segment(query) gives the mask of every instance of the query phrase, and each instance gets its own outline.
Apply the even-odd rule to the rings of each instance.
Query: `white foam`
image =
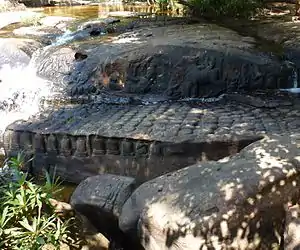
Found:
[[[17,120],[22,119],[27,119],[31,116],[39,112],[39,104],[42,98],[46,97],[51,95],[51,84],[45,80],[42,79],[37,76],[35,68],[30,65],[25,67],[20,66],[12,67],[6,64],[0,70],[0,80],[1,78],[0,87],[0,133],[2,134],[7,126]]]
[[[292,93],[300,93],[300,88],[289,88],[287,89],[281,89],[279,90],[284,91]]]

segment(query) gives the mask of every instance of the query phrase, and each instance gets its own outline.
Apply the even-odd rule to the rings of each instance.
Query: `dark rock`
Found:
[[[149,27],[146,32],[154,35],[145,39],[143,30],[136,32],[130,32],[122,35],[111,44],[103,43],[99,46],[87,45],[84,50],[87,51],[88,60],[75,61],[72,54],[64,55],[64,59],[58,55],[61,48],[55,54],[51,48],[52,54],[45,53],[46,57],[42,56],[42,62],[49,66],[43,68],[41,75],[49,76],[50,81],[53,74],[55,83],[64,84],[59,88],[68,93],[86,95],[92,94],[85,90],[94,90],[95,86],[101,94],[102,89],[115,91],[121,89],[124,93],[139,94],[150,94],[163,95],[171,99],[209,97],[214,97],[224,93],[238,92],[243,93],[250,92],[260,89],[276,89],[288,86],[292,87],[294,83],[291,77],[294,73],[294,68],[285,63],[279,61],[274,57],[255,51],[248,42],[243,40],[235,34],[224,35],[226,40],[225,44],[220,44],[221,38],[215,39],[214,31],[203,31],[207,39],[197,41],[195,35],[198,26],[191,28],[186,26],[178,34],[178,26],[155,29]],[[83,29],[72,34],[74,39],[84,39],[90,36],[90,32],[94,35],[98,35],[108,28],[102,21],[86,23]],[[68,76],[61,74],[61,67],[65,72],[64,67],[59,66],[68,60]],[[137,43],[131,42],[123,44],[123,39],[137,39]],[[227,30],[219,32],[217,26],[218,36],[222,36]],[[233,44],[240,39],[237,45]],[[232,35],[234,42],[230,40]]]
[[[114,27],[107,27],[106,30],[108,34],[116,33],[117,31],[118,30]]]
[[[91,35],[89,36],[98,36],[102,34],[104,32],[100,29],[94,29],[92,30],[91,30],[89,34]]]
[[[74,56],[76,61],[81,61],[87,58],[88,56],[87,55],[80,52],[76,52]]]
[[[98,231],[102,233],[109,239],[121,242],[126,240],[118,227],[118,219],[123,205],[135,188],[135,182],[134,178],[105,174],[88,178],[79,184],[72,195],[70,203],[75,210],[86,217]]]

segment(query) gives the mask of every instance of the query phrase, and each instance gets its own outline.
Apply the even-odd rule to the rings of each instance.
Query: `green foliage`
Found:
[[[6,172],[2,171],[0,183],[0,249],[36,250],[41,249],[43,245],[50,244],[57,247],[68,238],[72,224],[72,218],[61,218],[54,210],[55,208],[51,205],[50,200],[58,190],[59,184],[58,180],[49,176],[46,172],[46,180],[44,184],[40,185],[35,184],[32,180],[28,180],[28,175],[20,170],[24,165],[24,157],[20,154],[15,158],[10,159],[6,164]]]
[[[40,25],[39,21],[44,17],[45,17],[45,15],[39,14],[33,14],[35,15],[30,15],[25,17],[21,17],[21,23],[26,26],[38,26]]]
[[[256,12],[258,8],[262,6],[262,0],[225,0],[227,1],[221,0],[191,0],[191,3],[200,13],[201,14],[208,16],[213,16],[220,17],[218,16],[240,17],[247,17],[252,15]]]

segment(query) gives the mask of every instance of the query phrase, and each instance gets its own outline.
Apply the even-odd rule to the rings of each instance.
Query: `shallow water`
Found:
[[[150,15],[159,13],[159,8],[142,4],[143,5],[137,5],[117,4],[111,5],[113,4],[100,4],[98,5],[93,5],[73,6],[49,7],[43,8],[42,13],[46,15],[57,16],[65,16],[77,18],[81,19],[96,18],[101,18],[105,17],[109,15],[114,15],[118,16],[129,17],[135,15]],[[176,11],[171,11],[162,13],[169,16],[182,16],[182,8],[180,5],[181,9],[178,14]]]

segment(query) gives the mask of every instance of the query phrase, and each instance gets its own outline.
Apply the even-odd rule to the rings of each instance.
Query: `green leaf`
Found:
[[[37,243],[40,245],[45,245],[46,243],[44,239],[40,236],[36,238]]]
[[[35,232],[34,228],[31,226],[30,226],[28,221],[27,218],[24,218],[23,221],[18,222],[26,229],[31,232]]]
[[[8,220],[7,221],[7,216],[9,207],[7,205],[2,212],[1,217],[1,222],[0,220],[1,226],[1,228],[5,227],[5,223],[6,224]]]

